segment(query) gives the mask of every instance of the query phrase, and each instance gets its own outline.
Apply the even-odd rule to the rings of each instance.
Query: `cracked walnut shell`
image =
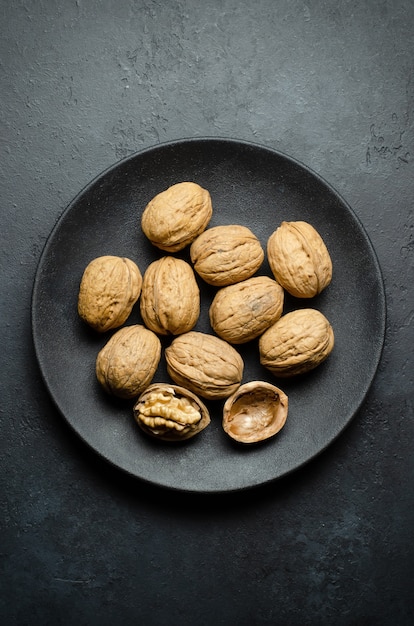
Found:
[[[281,377],[288,377],[307,372],[315,368],[328,357],[334,346],[334,334],[330,323],[320,311],[313,309],[306,308],[292,311],[283,316],[260,337],[259,342],[260,363],[276,376]]]
[[[259,240],[249,228],[241,225],[222,225],[206,229],[191,245],[190,252],[191,260],[198,275],[208,284],[219,287],[237,283],[252,277],[261,265],[264,259],[264,252]]]
[[[300,298],[311,298],[318,294],[330,284],[332,277],[332,262],[326,246],[321,236],[312,225],[303,221],[284,222],[269,237],[267,245],[267,254],[270,267],[275,278],[291,295]]]
[[[165,256],[151,263],[145,271],[143,279],[140,302],[140,309],[142,318],[146,326],[158,334],[165,335],[171,334],[176,335],[190,331],[197,323],[200,313],[200,293],[192,267],[186,261],[170,256]]]
[[[193,241],[207,227],[212,215],[212,204],[209,192],[196,183],[192,182],[180,182],[159,193],[148,203],[143,212],[141,220],[141,226],[144,233],[153,245],[165,251],[176,252],[182,249]]]
[[[288,413],[288,397],[281,389],[269,383],[262,381],[252,381],[243,385],[230,397],[226,400],[223,410],[223,419],[222,423],[224,431],[233,439],[241,443],[247,444],[256,443],[266,440],[275,435],[282,429],[286,421]]]
[[[266,276],[257,276],[235,284],[221,288],[216,293],[209,310],[209,315],[212,328],[221,338],[233,344],[240,344],[245,343],[258,337],[269,327],[279,319],[282,313],[284,300],[284,290],[276,281]]]
[[[78,313],[82,319],[98,332],[102,332],[119,327],[126,321],[140,295],[142,283],[141,273],[137,265],[130,259],[117,256],[106,255],[96,258],[89,263],[84,272],[81,280],[78,297]]]
[[[138,399],[133,409],[135,420],[142,430],[153,437],[166,441],[182,441],[193,437],[207,427],[210,422],[209,411],[203,402],[192,392],[182,387],[163,383],[154,383],[148,387]]]
[[[243,374],[244,364],[240,354],[228,343],[216,336],[196,331],[191,331],[175,338],[165,352],[168,373],[175,383],[189,389],[194,393],[206,399],[222,399],[231,395],[240,386]]]
[[[161,342],[156,334],[142,325],[138,324],[124,327],[115,332],[99,353],[96,360],[96,375],[99,382],[107,392],[116,396],[127,399],[136,397],[147,388],[155,374],[161,357]]]

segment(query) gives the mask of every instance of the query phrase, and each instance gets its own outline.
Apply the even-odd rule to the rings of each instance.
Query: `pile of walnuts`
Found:
[[[235,346],[258,339],[260,363],[278,377],[294,376],[312,370],[328,357],[334,346],[333,330],[325,315],[313,308],[302,308],[283,315],[285,291],[298,298],[312,298],[330,284],[332,276],[332,262],[324,241],[312,225],[302,221],[282,222],[267,240],[267,257],[273,277],[255,275],[266,257],[261,244],[250,228],[239,224],[208,227],[213,211],[210,193],[194,182],[180,182],[157,194],[144,209],[141,220],[142,233],[164,254],[146,268],[143,276],[135,261],[117,256],[104,256],[93,259],[83,273],[78,294],[78,311],[81,318],[97,332],[115,331],[96,357],[96,377],[106,391],[122,398],[135,399],[134,416],[143,431],[160,439],[174,441],[190,438],[210,424],[210,416],[203,400],[225,400],[223,412],[223,428],[230,437],[243,443],[262,441],[277,433],[286,422],[289,398],[279,388],[263,381],[254,381],[241,385],[244,363]],[[196,276],[217,289],[209,309],[209,317],[213,334],[194,331],[200,315],[200,293]],[[165,351],[168,374],[175,384],[163,383],[151,384],[160,362],[162,350],[160,336],[175,337]],[[124,326],[133,308],[139,302],[142,324]],[[189,245],[191,264],[173,255]]]

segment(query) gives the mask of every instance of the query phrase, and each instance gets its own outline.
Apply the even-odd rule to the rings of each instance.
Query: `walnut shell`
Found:
[[[279,388],[269,383],[262,381],[252,381],[243,385],[230,397],[226,400],[223,410],[223,419],[222,423],[224,431],[233,439],[241,443],[249,444],[263,441],[272,437],[280,431],[286,422],[288,411],[288,396]]]
[[[306,308],[292,311],[283,316],[260,337],[259,342],[260,363],[278,377],[289,377],[312,370],[325,360],[331,352],[334,346],[334,334],[330,323],[322,313],[314,309]]]
[[[180,182],[157,194],[145,207],[141,220],[141,226],[144,233],[155,246],[165,251],[172,252],[179,251],[189,244],[207,227],[212,215],[212,204],[209,192],[194,182]]]
[[[240,386],[243,374],[244,364],[242,359],[238,352],[229,344],[216,336],[196,331],[191,331],[175,338],[165,352],[168,373],[175,382],[206,399],[222,399],[228,397]]]
[[[250,278],[260,267],[264,259],[264,252],[258,239],[249,228],[241,225],[222,225],[206,229],[192,244],[190,250],[191,259],[195,270],[204,281],[213,286],[227,286]]]
[[[147,327],[155,332],[164,335],[170,334],[177,335],[190,331],[197,323],[200,313],[200,293],[192,267],[186,261],[170,256],[165,256],[151,263],[146,270],[143,279],[140,302],[140,309],[142,318]]]
[[[153,383],[140,396],[133,409],[135,420],[142,430],[153,437],[166,441],[182,441],[193,437],[207,427],[210,423],[209,411],[203,402],[192,392],[182,387],[164,383]]]
[[[292,222],[283,222],[269,237],[267,245],[267,254],[270,267],[277,281],[292,295],[299,298],[311,298],[318,294],[331,283],[332,275],[332,262],[328,251],[322,238],[312,225],[303,221],[296,221]]]
[[[241,344],[256,338],[280,318],[283,309],[284,297],[284,290],[276,281],[266,276],[257,276],[238,283],[219,289],[214,298],[209,310],[209,315],[212,328],[221,338],[233,344]]]
[[[119,327],[126,321],[140,295],[142,283],[141,273],[137,265],[130,259],[117,256],[106,255],[96,258],[89,263],[84,272],[81,280],[78,298],[78,313],[82,319],[98,332],[102,332]]]
[[[99,353],[96,360],[96,375],[99,382],[105,390],[109,393],[122,398],[135,398],[147,388],[156,372],[161,356],[161,343],[157,335],[140,324],[125,327],[115,332]]]

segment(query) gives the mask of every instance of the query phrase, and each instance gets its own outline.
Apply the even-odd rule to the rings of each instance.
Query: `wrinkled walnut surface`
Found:
[[[196,183],[192,182],[180,182],[157,194],[145,207],[141,220],[141,226],[144,233],[156,247],[169,252],[179,251],[189,244],[207,227],[212,215],[212,204],[209,192]]]
[[[216,293],[209,310],[209,315],[212,328],[222,339],[234,344],[241,344],[256,338],[280,318],[283,309],[284,297],[284,290],[276,281],[266,276],[257,276],[233,285],[221,288]]]
[[[180,441],[188,439],[199,433],[210,424],[210,418],[208,409],[200,399],[190,391],[179,386],[162,383],[154,383],[148,387],[138,400],[134,407],[135,420],[144,432],[156,438],[167,441]]]
[[[281,389],[269,383],[262,381],[252,381],[243,385],[230,397],[226,400],[223,410],[223,429],[231,438],[241,443],[256,443],[266,440],[278,433],[285,424],[288,413],[288,397]]]
[[[301,298],[311,298],[318,294],[330,284],[332,277],[332,264],[330,256],[323,239],[313,226],[303,221],[294,221],[292,222],[283,222],[269,238],[267,245],[267,254],[270,267],[278,283],[282,285],[291,295]]]
[[[197,331],[191,331],[175,338],[165,352],[168,373],[177,384],[189,389],[204,398],[209,399],[220,399],[228,397],[240,386],[243,374],[244,364],[240,354],[230,345],[218,337]]]
[[[303,373],[312,370],[324,361],[330,354],[334,346],[334,333],[330,323],[320,311],[307,308],[293,311],[283,316],[260,337],[259,341],[260,363],[277,376],[287,377]]]
[[[236,283],[249,278],[258,270],[264,259],[264,252],[259,240],[249,228],[239,225],[223,225],[206,229],[191,245],[190,250],[191,260],[198,275],[208,284],[216,286],[225,286]]]
[[[165,256],[149,265],[144,274],[140,302],[140,309],[142,318],[147,327],[155,332],[164,335],[170,334],[177,335],[190,331],[197,323],[200,313],[200,294],[192,267],[184,260],[170,256]]]
[[[137,265],[130,259],[116,256],[107,255],[96,258],[89,263],[82,276],[78,297],[78,313],[82,319],[98,332],[102,332],[119,327],[126,321],[140,295],[142,283],[141,273]]]
[[[107,392],[122,398],[134,398],[144,391],[151,381],[157,369],[161,355],[161,343],[156,333],[138,324],[124,327],[115,332],[98,354],[96,361],[96,375],[99,382]]]

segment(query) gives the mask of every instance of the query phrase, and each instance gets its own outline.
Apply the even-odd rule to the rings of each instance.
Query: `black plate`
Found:
[[[293,159],[268,148],[240,141],[207,138],[177,141],[147,149],[116,164],[92,181],[67,208],[50,235],[40,261],[33,290],[32,319],[35,348],[44,380],[58,408],[79,436],[106,460],[130,474],[151,483],[175,489],[198,492],[224,492],[256,486],[281,477],[301,466],[325,449],[344,429],[360,407],[376,372],[383,345],[385,326],[385,299],[380,269],[372,245],[358,218],[333,188],[308,168]],[[151,197],[174,183],[186,180],[196,181],[210,191],[213,203],[213,215],[210,225],[237,223],[250,227],[265,247],[268,236],[282,221],[303,220],[310,222],[324,238],[333,260],[333,279],[331,285],[317,298],[305,301],[286,298],[285,311],[305,306],[319,308],[333,325],[336,341],[334,351],[325,363],[311,373],[294,380],[278,381],[259,364],[256,342],[243,346],[241,352],[245,362],[244,382],[260,379],[276,383],[289,395],[289,417],[283,430],[274,438],[256,447],[240,447],[226,437],[221,427],[221,402],[210,403],[212,423],[204,432],[184,444],[170,445],[145,437],[132,419],[132,403],[109,398],[98,386],[94,372],[96,355],[109,337],[96,334],[80,321],[77,314],[77,294],[83,270],[92,258],[107,254],[126,256],[136,261],[142,271],[162,254],[145,239],[140,228],[140,214]],[[211,332],[207,311],[214,289],[201,286],[203,311],[195,330]],[[163,359],[154,381],[169,381]],[[135,308],[127,324],[140,322],[139,307]],[[270,273],[266,261],[258,273]],[[188,260],[188,250],[178,255]]]

